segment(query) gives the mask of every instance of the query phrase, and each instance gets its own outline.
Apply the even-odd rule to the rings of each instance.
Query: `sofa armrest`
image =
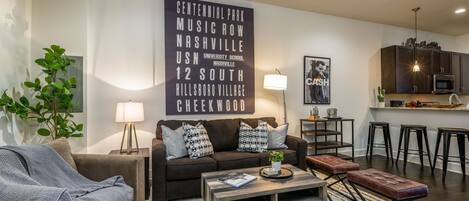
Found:
[[[152,180],[152,201],[166,201],[166,148],[162,140],[154,138],[152,142],[152,173],[153,177]]]
[[[295,150],[297,152],[298,162],[298,167],[304,170],[306,170],[305,158],[307,154],[307,145],[308,147],[307,141],[304,140],[298,137],[287,135],[286,141],[286,145],[287,145],[289,149]]]
[[[145,201],[144,162],[144,158],[138,156],[116,155],[106,155],[84,154],[74,154],[73,157],[76,164],[78,172],[84,176],[91,180],[97,181],[101,181],[113,176],[119,175],[123,176],[126,183],[134,189],[134,201]]]

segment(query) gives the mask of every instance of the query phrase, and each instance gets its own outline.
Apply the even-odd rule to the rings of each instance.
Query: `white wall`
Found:
[[[312,13],[239,0],[217,1],[254,8],[255,16],[256,96],[256,113],[252,116],[276,116],[281,122],[282,114],[280,94],[262,89],[263,74],[270,73],[277,67],[289,77],[287,96],[288,115],[291,125],[290,134],[299,135],[299,118],[305,118],[309,113],[310,107],[302,104],[302,79],[303,55],[328,57],[332,57],[332,104],[328,106],[320,106],[323,116],[327,107],[337,107],[341,116],[355,118],[356,136],[358,148],[364,148],[366,128],[370,115],[368,108],[374,99],[372,95],[372,89],[380,84],[380,48],[389,45],[399,44],[412,35],[412,30]],[[150,146],[157,121],[161,119],[184,119],[189,118],[208,119],[233,117],[229,115],[181,116],[166,116],[164,109],[164,5],[163,0],[138,0],[134,1],[118,0],[90,1],[87,37],[88,73],[88,109],[87,114],[88,152],[105,153],[120,146],[122,126],[113,122],[115,103],[128,100],[143,101],[145,105],[146,121],[137,126],[141,146]],[[420,33],[421,40],[438,41],[446,50],[455,50],[455,37],[429,33]]]
[[[467,35],[458,36],[456,39],[458,47],[458,51],[466,53],[469,53],[469,34],[465,34]]]
[[[30,39],[30,16],[31,2],[27,0],[1,0],[0,5],[0,89],[2,91],[8,89],[10,96],[12,91],[20,93],[22,92],[20,83],[28,77],[29,67],[29,62],[30,47],[29,43]],[[28,126],[19,122],[12,115],[5,115],[3,111],[0,110],[0,146],[6,144],[18,144],[29,139],[24,137],[28,130]]]

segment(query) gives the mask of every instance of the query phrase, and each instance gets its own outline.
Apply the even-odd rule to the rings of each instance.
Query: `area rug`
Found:
[[[388,201],[388,199],[383,198],[373,194],[367,192],[360,189],[361,194],[366,198],[366,201]],[[333,201],[349,201],[351,200],[347,198],[333,190],[328,190],[328,192],[332,200]],[[349,195],[348,191],[346,189],[343,185],[342,183],[338,183],[332,186],[332,187],[344,194]],[[281,200],[290,201],[311,201],[311,198],[307,197],[304,198],[284,199]],[[177,201],[204,201],[200,198],[194,198],[190,199],[183,199]],[[319,172],[315,171],[316,174],[319,178],[323,179],[327,177],[326,175]],[[358,195],[353,191],[352,187],[348,184],[347,185],[352,191],[352,192],[357,200],[362,201]],[[335,179],[330,179],[326,182],[331,183],[332,183],[336,181]]]

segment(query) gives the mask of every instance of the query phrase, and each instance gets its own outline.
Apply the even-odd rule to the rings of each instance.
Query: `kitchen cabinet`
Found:
[[[455,84],[457,93],[459,94],[462,92],[461,87],[461,61],[460,63],[461,58],[461,54],[457,53],[452,53],[451,56],[451,62],[452,70],[452,74],[455,75]]]
[[[456,75],[455,76],[455,84],[457,91],[458,94],[469,95],[469,54],[457,53],[452,53],[451,62],[452,70],[452,74]]]
[[[465,95],[469,95],[469,54],[460,54],[460,69],[461,74],[460,77],[461,93]]]
[[[389,93],[431,93],[433,88],[433,78],[434,66],[439,66],[441,61],[439,52],[435,52],[434,50],[422,49],[417,49],[416,56],[420,66],[420,72],[412,72],[414,64],[414,56],[413,48],[402,46],[392,46],[381,49],[381,63],[382,87]],[[434,58],[438,55],[438,59]]]
[[[433,51],[433,63],[434,61],[433,68],[433,74],[445,74],[449,75],[452,74],[452,63],[451,65],[452,57],[452,53],[447,51]]]

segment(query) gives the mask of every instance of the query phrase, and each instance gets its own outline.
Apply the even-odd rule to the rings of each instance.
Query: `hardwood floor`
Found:
[[[469,201],[469,178],[465,178],[462,174],[453,173],[448,171],[445,182],[442,179],[442,171],[439,169],[435,169],[435,174],[432,176],[430,167],[424,167],[422,170],[420,164],[408,163],[407,165],[406,172],[403,171],[403,164],[400,160],[397,166],[389,161],[384,156],[374,155],[372,160],[368,160],[364,157],[357,157],[354,161],[360,164],[362,169],[373,168],[394,174],[399,176],[408,178],[421,183],[427,184],[429,188],[429,196],[419,200],[432,201]]]

